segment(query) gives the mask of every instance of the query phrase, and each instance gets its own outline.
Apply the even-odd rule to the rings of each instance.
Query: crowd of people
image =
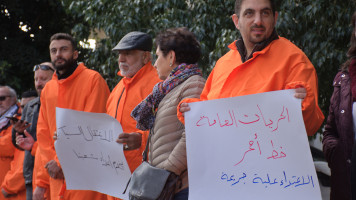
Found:
[[[64,175],[54,147],[56,136],[56,107],[96,113],[106,113],[114,118],[122,125],[123,133],[119,133],[117,142],[123,144],[125,158],[132,173],[142,163],[145,146],[149,145],[148,161],[152,166],[170,171],[177,175],[179,182],[174,191],[173,200],[187,200],[189,193],[184,113],[190,111],[189,103],[193,102],[225,98],[288,89],[295,89],[295,98],[302,99],[302,112],[305,126],[308,136],[314,135],[323,123],[324,116],[318,105],[318,82],[315,68],[301,49],[285,38],[278,35],[276,28],[278,14],[273,0],[236,0],[232,20],[242,36],[229,45],[230,50],[218,60],[210,75],[205,81],[198,64],[201,54],[200,44],[194,34],[184,27],[167,29],[160,32],[155,39],[156,52],[157,58],[153,64],[151,53],[153,46],[152,38],[149,34],[137,31],[127,33],[112,50],[118,53],[118,75],[122,77],[111,93],[105,81],[99,73],[86,67],[84,63],[78,63],[78,52],[74,38],[67,33],[56,33],[50,39],[49,52],[51,61],[35,65],[33,69],[36,92],[30,91],[22,94],[21,104],[17,99],[17,93],[9,86],[0,86],[0,177],[1,189],[0,200],[10,199],[25,200],[61,199],[86,200],[113,200],[118,198],[94,191],[82,190],[67,190]],[[356,166],[355,127],[356,112],[353,106],[356,99],[356,11],[352,19],[353,32],[351,38],[351,46],[348,52],[348,59],[342,66],[333,83],[334,91],[325,128],[323,141],[325,156],[331,169],[331,192],[330,199],[341,200],[356,199],[355,170]]]

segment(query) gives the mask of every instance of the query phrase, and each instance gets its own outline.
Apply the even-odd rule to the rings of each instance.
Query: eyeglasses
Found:
[[[50,70],[54,71],[55,70],[50,67],[51,66],[45,65],[35,65],[33,69],[33,71],[37,71],[38,69],[45,70],[45,71]]]
[[[0,96],[0,101],[4,101],[7,97],[12,97],[10,96]]]

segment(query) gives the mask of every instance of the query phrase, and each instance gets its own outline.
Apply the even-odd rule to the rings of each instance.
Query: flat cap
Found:
[[[127,50],[136,50],[151,51],[152,49],[152,39],[150,35],[146,33],[135,31],[133,32],[131,32],[125,35],[119,42],[112,50],[112,51]]]

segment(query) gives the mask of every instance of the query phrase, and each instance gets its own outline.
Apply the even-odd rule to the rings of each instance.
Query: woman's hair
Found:
[[[353,15],[351,20],[351,24],[353,28],[350,41],[350,47],[347,53],[348,60],[341,66],[342,71],[347,71],[353,57],[356,57],[356,37],[355,33],[356,29],[355,25],[356,21],[356,10]]]
[[[158,49],[158,46],[162,52],[165,58],[171,50],[175,52],[176,59],[176,63],[179,64],[183,63],[190,64],[195,64],[200,59],[201,53],[200,45],[196,38],[194,34],[184,27],[174,28],[168,29],[158,34],[155,40],[155,43]]]

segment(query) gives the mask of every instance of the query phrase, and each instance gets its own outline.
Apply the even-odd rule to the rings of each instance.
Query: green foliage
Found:
[[[319,81],[319,103],[326,117],[328,112],[329,102],[332,92],[332,85],[333,79],[342,63],[346,61],[346,53],[348,49],[352,30],[350,24],[352,14],[356,10],[355,1],[327,0],[308,1],[296,0],[284,0],[280,8],[278,26],[279,34],[289,39],[302,49],[312,62],[317,70]]]
[[[34,87],[33,74],[32,69],[34,65],[46,61],[50,61],[48,48],[49,44],[49,39],[51,35],[57,32],[70,32],[72,25],[59,1],[53,0],[2,0],[0,3],[0,22],[1,26],[0,37],[0,85],[8,85],[12,87],[20,94],[24,91]],[[26,32],[20,29],[19,26],[26,26]]]
[[[95,51],[90,53],[85,62],[85,64],[101,72],[106,79],[111,88],[117,84],[119,78],[116,74],[118,70],[117,59],[117,55],[112,53],[111,50],[119,41],[124,35],[131,31],[142,31],[150,34],[154,38],[158,32],[168,28],[185,26],[195,33],[201,43],[203,56],[201,60],[200,64],[206,76],[210,72],[214,65],[216,60],[222,55],[227,52],[226,43],[232,42],[236,37],[237,33],[229,16],[233,14],[233,1],[207,0],[189,0],[185,1],[177,0],[140,0],[128,1],[90,0],[79,0],[75,1],[67,0],[63,0],[64,4],[68,9],[71,14],[83,17],[93,33],[99,30],[104,31],[107,37],[98,41],[99,44]],[[73,31],[74,35],[82,40],[87,39],[82,31]],[[76,29],[81,30],[85,24],[77,24]]]
[[[99,45],[96,50],[87,55],[85,61],[87,65],[100,71],[106,78],[111,88],[118,82],[117,69],[117,55],[111,53],[112,47],[127,33],[131,31],[141,31],[149,33],[154,38],[159,31],[169,28],[185,26],[195,33],[201,43],[203,56],[199,64],[207,76],[219,58],[228,51],[227,45],[237,39],[239,35],[230,17],[233,13],[235,0],[123,0],[119,1],[101,0],[63,0],[65,6],[72,15],[85,18],[85,22],[81,24],[76,24],[73,33],[82,40],[87,38],[89,32],[104,31],[107,37],[99,41]],[[280,35],[292,41],[305,52],[316,68],[319,79],[319,102],[326,116],[332,89],[332,81],[340,66],[345,61],[351,32],[350,23],[351,15],[356,8],[355,1],[331,0],[318,0],[312,1],[296,0],[277,1],[279,15],[277,30]]]
[[[117,57],[111,50],[125,34],[131,31],[141,31],[149,33],[153,38],[162,30],[173,27],[185,26],[195,33],[201,43],[203,56],[199,64],[203,70],[205,76],[207,76],[219,58],[228,51],[227,45],[237,39],[239,35],[230,17],[233,13],[235,0],[122,0],[118,1],[106,0],[64,0],[60,1],[50,0],[6,0],[0,2],[0,17],[2,28],[0,35],[0,84],[9,84],[22,91],[33,84],[31,68],[35,64],[49,59],[48,52],[48,39],[54,32],[71,32],[78,40],[83,41],[93,37],[97,39],[97,47],[94,51],[89,49],[80,49],[80,61],[84,61],[87,66],[100,72],[107,81],[111,88],[116,85],[120,78],[116,75],[118,70]],[[332,89],[332,81],[340,66],[345,61],[351,32],[350,19],[352,14],[356,9],[355,1],[331,0],[316,0],[312,1],[298,0],[279,0],[278,4],[279,16],[277,26],[277,30],[280,35],[292,41],[305,52],[316,68],[319,79],[320,104],[326,116]],[[32,28],[27,33],[18,29],[20,21]],[[4,8],[10,12],[10,18],[4,14]],[[28,35],[35,34],[34,38]],[[102,37],[101,32],[106,34]],[[64,6],[66,13],[62,10]]]

